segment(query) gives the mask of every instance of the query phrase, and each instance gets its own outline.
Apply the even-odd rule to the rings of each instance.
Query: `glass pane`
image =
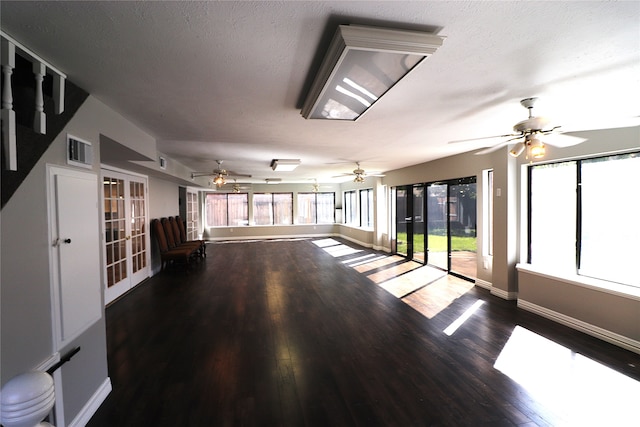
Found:
[[[272,196],[269,192],[264,194],[254,194],[253,199],[254,223],[257,225],[270,225],[273,223],[272,210]]]
[[[228,202],[228,225],[235,226],[248,225],[248,194],[244,193],[239,193],[235,194],[227,194]]]
[[[273,209],[274,225],[289,225],[293,224],[293,193],[274,193],[273,196]]]
[[[361,227],[368,228],[373,228],[373,189],[367,189],[365,190],[360,190],[360,223]]]
[[[451,259],[450,270],[469,278],[475,278],[477,275],[477,256],[476,207],[477,194],[476,193],[476,183],[454,184],[450,185],[449,190],[449,224],[451,239],[450,243]]]
[[[357,199],[357,195],[355,191],[348,191],[344,193],[345,197],[345,223],[352,225],[358,225]]]
[[[227,226],[227,199],[226,194],[207,194],[205,202],[206,223],[208,227],[221,226]]]
[[[316,223],[316,193],[298,193],[297,198],[298,215],[297,224],[311,224]]]
[[[107,265],[109,265],[113,263],[113,244],[108,244],[107,243],[105,252],[106,250]]]
[[[447,204],[447,184],[432,184],[427,187],[427,250],[428,252],[427,263],[448,271],[448,235]]]
[[[407,191],[403,188],[398,188],[396,191],[396,253],[407,256],[408,252],[407,231],[408,230],[407,223]]]
[[[582,215],[581,252],[579,274],[629,285],[640,287],[640,281],[637,271],[637,250],[635,246],[640,240],[640,227],[636,225],[640,209],[640,193],[635,187],[640,181],[640,156],[636,153],[582,161],[581,173]]]
[[[531,172],[531,184],[530,226],[531,230],[530,253],[531,264],[552,271],[563,273],[576,273],[576,190],[577,186],[576,169],[576,161],[554,164],[533,166]]]
[[[413,188],[413,259],[414,259],[420,262],[425,262],[425,244],[424,240],[425,236],[424,209],[424,185],[414,185]]]
[[[106,275],[108,284],[107,282],[108,287],[109,287],[113,286],[115,282],[114,279],[114,267],[112,266],[108,266]]]
[[[329,224],[335,222],[335,194],[331,192],[325,193],[317,193],[316,202],[317,224]]]

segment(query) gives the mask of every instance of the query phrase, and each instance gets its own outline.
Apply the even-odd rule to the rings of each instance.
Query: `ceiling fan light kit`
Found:
[[[563,134],[557,130],[561,127],[555,126],[549,127],[551,122],[548,118],[534,116],[532,110],[538,98],[530,97],[520,101],[521,105],[528,109],[529,114],[528,118],[517,123],[513,126],[513,130],[518,133],[497,136],[495,137],[485,137],[466,140],[451,141],[457,143],[481,139],[510,138],[506,140],[477,152],[478,155],[487,154],[497,150],[507,145],[512,141],[523,139],[522,141],[518,142],[509,150],[509,154],[514,157],[518,157],[526,150],[526,155],[528,159],[540,159],[544,157],[546,153],[546,144],[561,147],[566,147],[586,141],[587,139]]]

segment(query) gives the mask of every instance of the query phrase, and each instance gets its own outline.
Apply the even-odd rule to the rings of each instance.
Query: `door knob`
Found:
[[[69,238],[66,239],[65,238],[63,242],[67,244],[70,244],[71,243],[71,239]]]

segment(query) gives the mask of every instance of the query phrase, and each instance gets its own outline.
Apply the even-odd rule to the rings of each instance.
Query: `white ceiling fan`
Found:
[[[527,158],[537,159],[542,158],[545,154],[545,144],[560,147],[566,147],[579,144],[587,139],[563,134],[559,130],[560,126],[551,126],[551,121],[547,118],[533,115],[533,108],[538,98],[531,97],[521,100],[520,104],[529,110],[529,117],[517,123],[513,126],[514,133],[496,136],[454,141],[451,143],[455,143],[486,139],[487,140],[508,138],[475,153],[478,155],[487,154],[497,150],[515,141],[518,141],[509,152],[512,156],[517,157],[526,150],[527,152]]]
[[[357,167],[350,173],[344,173],[334,177],[354,176],[354,182],[359,183],[364,182],[365,177],[373,176],[374,177],[384,177],[385,175],[378,172],[372,172],[368,173],[360,167],[360,162],[355,162]]]
[[[206,176],[210,176],[212,179],[212,183],[216,185],[217,188],[221,188],[222,186],[226,184],[226,179],[231,176],[232,177],[246,177],[250,179],[251,175],[237,173],[237,172],[227,170],[222,168],[222,160],[216,160],[217,168],[210,172],[192,172],[191,177],[193,179],[197,177]]]

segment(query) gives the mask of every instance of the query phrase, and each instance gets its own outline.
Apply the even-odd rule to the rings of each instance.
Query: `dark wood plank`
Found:
[[[209,244],[207,259],[195,266],[188,276],[178,271],[166,271],[148,280],[106,309],[109,372],[113,390],[88,426],[315,426],[554,425],[568,420],[562,410],[543,402],[493,365],[517,325],[525,328],[638,380],[640,356],[516,308],[515,302],[501,300],[476,287],[457,297],[430,319],[368,279],[367,275],[398,265],[397,260],[360,273],[343,261],[371,251],[335,258],[308,240]],[[485,303],[450,337],[443,330],[479,298]]]

